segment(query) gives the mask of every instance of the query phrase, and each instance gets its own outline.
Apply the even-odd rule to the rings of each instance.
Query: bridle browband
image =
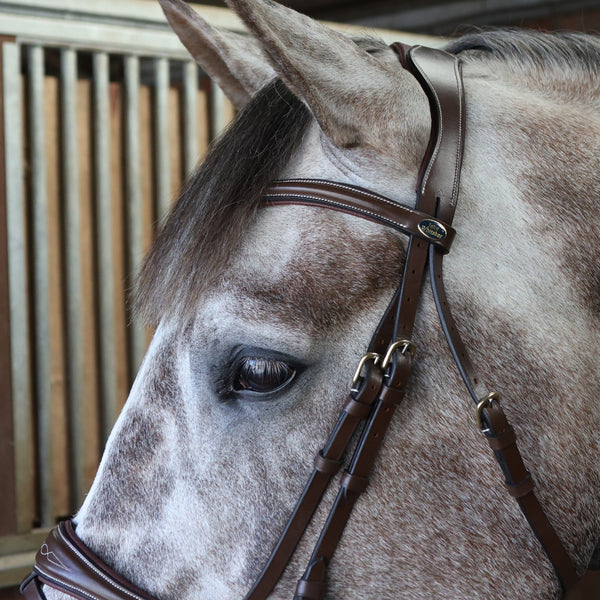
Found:
[[[315,457],[314,468],[294,509],[265,566],[244,600],[263,600],[269,596],[282,575],[328,486],[343,464],[343,457],[360,423],[364,423],[352,456],[340,480],[340,487],[304,573],[296,588],[294,600],[320,600],[325,595],[327,569],[357,499],[368,486],[369,475],[396,407],[403,399],[416,349],[411,339],[425,272],[429,269],[430,281],[441,324],[461,376],[475,404],[476,421],[503,471],[508,492],[515,498],[552,565],[565,595],[570,600],[591,600],[598,597],[600,571],[589,570],[580,579],[567,553],[534,494],[534,485],[518,450],[515,433],[505,417],[496,392],[489,392],[475,371],[453,320],[444,288],[442,259],[449,251],[455,234],[452,224],[458,198],[465,131],[463,90],[461,64],[458,58],[445,52],[420,46],[410,48],[402,44],[393,44],[402,65],[415,76],[428,96],[432,119],[431,137],[420,173],[415,210],[407,208],[387,198],[355,186],[325,181],[300,179],[279,181],[267,189],[265,205],[298,204],[321,207],[356,215],[391,227],[408,235],[409,239],[402,281],[383,316],[357,369],[348,398],[325,444]],[[31,600],[44,598],[42,583],[84,600],[154,600],[151,596],[122,578],[89,550],[77,536],[71,521],[66,521],[53,530],[36,556],[34,571],[21,585],[22,594]]]

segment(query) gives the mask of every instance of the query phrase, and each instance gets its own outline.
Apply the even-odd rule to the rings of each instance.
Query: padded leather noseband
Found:
[[[352,456],[340,480],[340,488],[294,596],[294,600],[319,600],[325,595],[327,568],[357,499],[368,487],[369,475],[395,409],[402,401],[416,349],[411,338],[425,271],[429,268],[431,284],[442,326],[461,375],[475,403],[478,422],[504,474],[508,491],[517,501],[548,557],[569,600],[594,600],[600,588],[600,571],[588,571],[580,581],[568,555],[535,496],[533,483],[519,452],[514,431],[508,422],[495,392],[488,392],[474,368],[452,317],[443,284],[442,259],[449,251],[455,235],[452,224],[459,193],[464,137],[464,99],[460,60],[447,53],[420,46],[410,48],[398,43],[394,47],[401,62],[418,80],[428,96],[432,118],[431,138],[420,172],[415,209],[400,205],[392,200],[351,185],[314,180],[289,180],[277,182],[267,190],[265,205],[300,204],[341,211],[389,226],[409,236],[403,279],[377,328],[357,370],[352,387],[329,438],[315,456],[314,468],[296,505],[264,568],[244,600],[265,600],[274,589],[331,481],[341,468],[343,456],[359,426],[363,424]],[[41,584],[49,585],[83,600],[153,600],[149,595],[126,581],[96,557],[78,538],[71,523],[67,521],[53,531],[37,556],[34,571],[23,583],[22,592],[27,599],[44,598]]]

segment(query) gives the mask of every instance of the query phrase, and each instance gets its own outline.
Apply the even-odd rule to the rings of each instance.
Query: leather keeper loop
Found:
[[[365,419],[368,415],[371,409],[371,405],[361,402],[357,401],[350,397],[348,401],[343,410],[349,414],[361,420]]]
[[[405,392],[404,388],[400,388],[384,386],[380,395],[380,399],[383,404],[388,404],[396,406],[396,405],[400,404],[404,397]]]
[[[368,486],[369,482],[369,478],[351,474],[347,470],[342,477],[340,485],[348,491],[358,494],[360,494],[364,492]]]
[[[301,600],[318,600],[322,597],[324,590],[324,583],[320,581],[307,581],[303,579],[300,579],[297,585],[294,598]]]
[[[510,427],[500,434],[496,436],[490,435],[486,436],[491,449],[497,451],[503,450],[516,442],[516,435],[514,429]]]
[[[342,460],[337,460],[323,456],[322,451],[319,451],[315,457],[314,464],[314,468],[318,471],[325,474],[333,476],[337,473],[339,469],[343,462]]]
[[[510,495],[515,498],[519,498],[524,496],[531,492],[534,488],[534,482],[529,473],[524,479],[518,483],[514,484],[510,484],[506,483],[506,487]]]

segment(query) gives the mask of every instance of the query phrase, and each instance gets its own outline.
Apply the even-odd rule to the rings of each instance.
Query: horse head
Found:
[[[78,537],[110,567],[157,599],[242,599],[260,572],[312,470],[312,458],[323,445],[345,403],[354,370],[401,279],[409,241],[405,234],[350,214],[302,205],[263,206],[266,189],[277,179],[311,178],[364,188],[412,208],[432,125],[428,98],[414,75],[404,68],[393,50],[375,39],[353,40],[269,0],[229,0],[251,35],[213,29],[181,0],[160,0],[168,19],[187,49],[237,106],[238,117],[188,182],[148,256],[139,279],[138,310],[158,327],[125,407],[111,435],[95,482],[75,520]],[[600,42],[588,37],[496,32],[471,35],[451,43],[446,51],[462,57],[466,104],[465,150],[453,248],[445,262],[446,288],[462,336],[486,379],[502,394],[502,404],[519,437],[521,450],[535,481],[538,497],[578,571],[586,568],[600,534],[599,388],[600,278],[597,261],[600,184],[596,174],[600,152],[599,87]],[[366,492],[360,497],[329,568],[328,598],[559,598],[560,589],[552,568],[514,500],[506,494],[498,466],[474,423],[472,406],[441,331],[432,297],[422,293],[412,340],[418,349],[406,394],[390,425]],[[326,495],[271,598],[290,598],[335,495],[333,487]],[[63,597],[46,586],[49,599]]]

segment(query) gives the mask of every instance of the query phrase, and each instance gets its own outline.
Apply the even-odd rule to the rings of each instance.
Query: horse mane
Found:
[[[261,90],[240,112],[224,134],[212,143],[206,159],[196,172],[186,181],[177,201],[145,259],[136,283],[135,309],[147,323],[157,323],[165,314],[182,316],[191,314],[201,293],[214,283],[242,242],[246,230],[253,221],[267,187],[290,160],[300,142],[310,118],[309,109],[276,78]]]
[[[473,31],[450,42],[444,49],[451,54],[460,55],[463,60],[486,60],[495,59],[505,63],[516,71],[531,70],[547,73],[556,70],[563,74],[570,71],[596,76],[600,65],[600,36],[578,32],[557,32],[549,33],[529,30],[507,29]]]

